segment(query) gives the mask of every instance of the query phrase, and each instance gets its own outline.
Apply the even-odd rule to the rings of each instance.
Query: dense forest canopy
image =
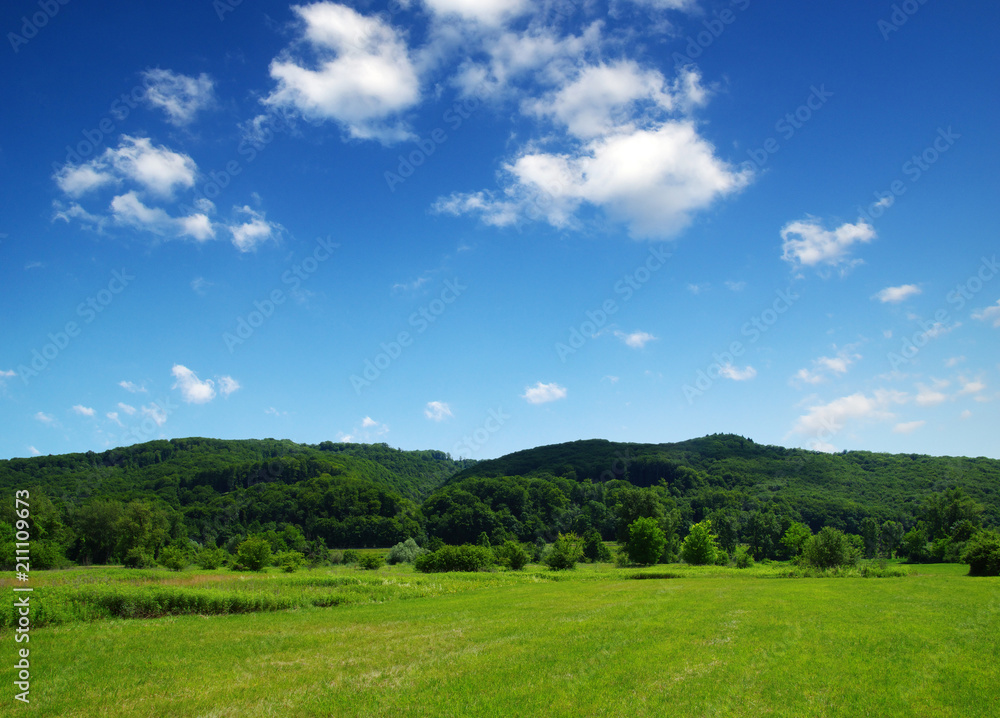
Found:
[[[589,440],[535,448],[488,461],[455,460],[441,451],[404,451],[381,444],[299,444],[286,440],[223,440],[194,438],[155,441],[114,450],[0,461],[0,486],[10,497],[16,489],[30,489],[37,568],[62,562],[99,563],[120,561],[132,550],[155,555],[174,541],[232,549],[249,535],[267,534],[276,550],[321,551],[327,547],[385,547],[412,538],[422,545],[434,538],[450,544],[472,543],[484,534],[493,542],[553,540],[562,532],[597,533],[605,540],[621,540],[625,527],[638,518],[654,518],[672,540],[666,551],[675,550],[692,525],[708,519],[727,551],[743,543],[758,557],[781,557],[781,538],[794,524],[816,531],[828,525],[859,536],[892,535],[892,547],[907,533],[910,549],[925,557],[948,557],[948,541],[964,537],[976,526],[1000,526],[1000,460],[851,452],[828,454],[763,445],[734,435],[714,435],[674,444],[639,444]],[[12,500],[0,512],[0,546],[12,541],[14,520]]]

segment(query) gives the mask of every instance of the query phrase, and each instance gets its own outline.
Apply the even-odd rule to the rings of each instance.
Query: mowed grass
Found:
[[[1000,580],[966,578],[964,566],[934,566],[910,577],[885,579],[763,579],[758,575],[689,570],[680,579],[628,580],[629,570],[584,567],[554,582],[529,574],[512,579],[433,576],[443,585],[462,587],[411,599],[239,615],[75,622],[39,629],[32,634],[32,703],[14,706],[19,714],[65,716],[646,716],[1000,716]],[[13,643],[5,630],[2,681],[11,687]],[[383,578],[426,579],[395,568]]]

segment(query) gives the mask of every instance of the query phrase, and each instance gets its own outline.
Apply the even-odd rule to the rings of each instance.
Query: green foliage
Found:
[[[804,547],[802,556],[806,563],[821,569],[825,569],[856,564],[858,559],[857,549],[843,532],[827,525],[807,541]]]
[[[683,542],[681,550],[681,556],[685,562],[694,565],[705,565],[715,563],[717,548],[714,537],[711,532],[712,527],[709,519],[692,526],[688,535]]]
[[[734,566],[739,569],[746,569],[753,568],[755,564],[755,561],[751,553],[745,545],[738,545],[735,550],[732,559]]]
[[[720,566],[728,566],[730,561],[730,557],[728,553],[723,549],[717,547],[715,561],[715,565]]]
[[[259,536],[251,536],[238,546],[237,563],[233,566],[253,571],[263,571],[270,562],[272,551],[271,547],[267,540]]]
[[[962,558],[963,562],[969,564],[969,576],[1000,576],[1000,532],[992,531],[981,531],[973,536],[967,544]]]
[[[495,558],[492,550],[477,545],[466,544],[459,546],[444,546],[436,551],[421,555],[415,559],[414,566],[416,570],[424,573],[461,571],[466,572],[474,572],[488,569],[494,562]]]
[[[420,548],[412,538],[408,538],[405,542],[401,542],[392,547],[388,553],[385,560],[390,565],[401,563],[412,563],[421,554],[426,553],[425,549]]]
[[[305,555],[298,551],[291,550],[277,553],[274,558],[274,565],[279,566],[285,573],[293,573],[306,563]]]
[[[136,547],[129,550],[123,559],[123,566],[127,568],[136,568],[140,569],[151,568],[157,564],[152,555],[145,553],[141,549]]]
[[[653,517],[636,518],[628,527],[623,548],[625,554],[631,563],[641,565],[651,565],[657,563],[667,543],[666,538],[658,523]]]
[[[612,560],[611,553],[609,549],[604,543],[600,534],[597,530],[592,528],[583,535],[583,544],[582,549],[584,558],[590,562],[597,562],[606,563]]]
[[[801,555],[805,544],[812,535],[812,531],[804,524],[793,521],[782,537],[780,542],[784,548],[786,557],[793,559]]]
[[[544,559],[545,564],[552,570],[566,570],[575,568],[576,563],[583,559],[582,541],[575,533],[560,534]]]
[[[490,539],[486,532],[481,532],[478,537],[477,541],[477,545],[487,548],[491,548],[491,544]]]
[[[506,568],[517,571],[522,569],[530,562],[530,556],[523,546],[519,543],[511,540],[507,540],[501,545],[493,549],[494,556],[497,564]]]
[[[206,546],[198,552],[195,559],[195,563],[203,569],[210,570],[214,570],[219,568],[225,564],[227,557],[227,553],[222,549],[215,547],[210,547]]]
[[[365,553],[360,556],[358,562],[358,567],[365,570],[376,570],[380,568],[384,565],[384,559],[381,554],[369,553]]]
[[[187,567],[190,563],[187,552],[180,545],[172,545],[166,547],[160,552],[159,563],[170,570],[175,571],[180,571]]]
[[[361,558],[361,554],[359,551],[352,549],[347,549],[342,552],[341,557],[342,555],[341,562],[344,564],[357,564]]]

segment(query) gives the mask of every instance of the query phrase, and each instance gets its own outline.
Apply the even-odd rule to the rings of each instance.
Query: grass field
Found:
[[[746,570],[657,566],[673,578],[630,580],[639,571],[587,565],[561,575],[548,572],[419,575],[404,565],[367,573],[345,568],[251,577],[226,571],[170,573],[96,569],[32,574],[38,596],[48,601],[59,620],[31,632],[31,705],[12,701],[14,643],[9,628],[3,629],[3,714],[62,716],[549,716],[759,716],[1000,716],[1000,579],[969,579],[965,566],[938,565],[903,578],[778,579],[780,566]],[[297,608],[232,615],[181,615],[150,619],[82,619],[60,601],[96,586],[143,593],[161,589],[282,597]],[[311,602],[326,593],[347,595],[339,605],[318,608]]]

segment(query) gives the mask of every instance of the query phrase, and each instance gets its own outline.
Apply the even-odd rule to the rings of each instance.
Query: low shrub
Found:
[[[154,567],[156,563],[152,555],[143,552],[138,548],[134,548],[129,550],[123,560],[123,566],[126,568],[141,569]]]
[[[380,568],[384,565],[384,559],[382,555],[369,553],[359,556],[357,563],[358,567],[364,570],[376,570]]]
[[[195,561],[200,568],[208,570],[214,570],[219,568],[225,564],[227,557],[226,552],[220,548],[211,548],[205,547],[197,555]]]
[[[969,576],[1000,576],[1000,533],[993,531],[980,531],[967,542],[962,560],[969,565]]]
[[[529,563],[530,557],[528,553],[520,543],[511,540],[507,540],[501,545],[492,550],[497,564],[506,568],[513,570],[521,570]]]
[[[299,569],[305,562],[305,556],[301,552],[295,551],[286,551],[276,554],[274,563],[287,573],[292,573]]]
[[[582,543],[579,537],[573,533],[568,534],[560,534],[551,549],[545,557],[544,562],[551,570],[563,570],[574,569],[577,562],[583,559]]]
[[[354,549],[347,549],[342,552],[341,562],[346,565],[353,564],[357,564],[361,556],[360,552]]]
[[[174,571],[181,571],[189,565],[189,559],[186,553],[181,547],[171,545],[162,549],[160,554],[159,563],[168,569]]]
[[[400,563],[411,563],[419,556],[428,551],[419,547],[413,538],[408,538],[407,540],[399,543],[392,547],[386,557],[386,563],[393,565]]]
[[[457,571],[472,572],[485,570],[495,563],[495,557],[492,550],[481,546],[467,544],[459,546],[444,546],[436,551],[421,555],[414,562],[415,569],[423,573]]]
[[[734,566],[739,569],[747,569],[751,568],[756,564],[753,557],[745,545],[738,545],[735,550],[732,558]]]

